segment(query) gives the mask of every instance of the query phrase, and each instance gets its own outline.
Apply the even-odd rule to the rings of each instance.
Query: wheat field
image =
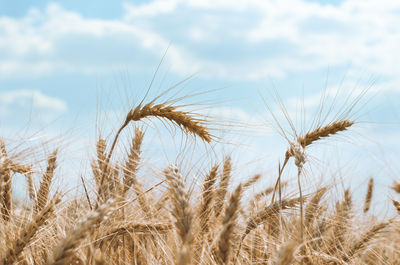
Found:
[[[159,119],[181,130],[192,141],[200,141],[206,145],[218,143],[205,118],[168,102],[158,103],[151,101],[131,109],[115,134],[108,139],[98,138],[96,146],[96,156],[91,158],[91,172],[85,179],[91,178],[95,184],[95,189],[89,189],[82,177],[83,193],[74,197],[65,197],[61,192],[52,192],[59,162],[57,145],[48,155],[46,170],[38,173],[34,165],[17,161],[5,142],[1,140],[0,177],[1,212],[0,225],[0,259],[3,264],[176,264],[182,265],[195,264],[392,264],[400,264],[400,224],[397,218],[370,217],[371,203],[374,192],[374,178],[370,179],[365,189],[365,200],[362,213],[356,213],[351,189],[345,189],[343,198],[337,201],[335,207],[328,207],[333,199],[327,195],[332,186],[322,186],[310,193],[303,193],[302,179],[308,146],[317,145],[320,139],[326,139],[337,134],[346,134],[356,121],[341,119],[325,124],[292,139],[286,150],[282,150],[284,159],[274,177],[275,185],[263,187],[262,191],[252,194],[250,188],[261,181],[263,176],[258,174],[233,186],[232,175],[233,160],[228,156],[217,163],[210,163],[203,171],[202,187],[198,190],[190,188],[179,167],[172,164],[158,171],[160,182],[145,190],[143,183],[147,180],[137,173],[140,167],[145,134],[137,124],[143,119]],[[297,169],[297,192],[288,198],[282,191],[287,184],[280,179],[288,163],[293,163]],[[14,202],[12,186],[15,175],[24,175],[29,196],[22,205]],[[121,159],[117,159],[115,147],[118,143],[124,145],[129,152]],[[133,136],[130,142],[122,143],[120,137],[121,131],[133,129]],[[400,213],[400,203],[393,198],[393,209]],[[400,184],[394,183],[393,190],[400,193]],[[40,177],[40,185],[36,187],[34,179]]]

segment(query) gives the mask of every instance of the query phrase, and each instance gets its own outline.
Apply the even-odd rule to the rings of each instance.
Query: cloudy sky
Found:
[[[284,127],[289,128],[273,95],[278,94],[300,134],[316,125],[312,121],[321,117],[321,123],[328,122],[341,115],[359,121],[348,135],[322,144],[322,150],[311,150],[309,176],[314,168],[327,168],[326,160],[335,161],[344,172],[333,171],[343,179],[348,178],[346,170],[358,177],[352,189],[360,189],[357,184],[366,184],[370,176],[375,176],[379,185],[386,189],[385,196],[391,196],[387,188],[400,172],[397,160],[400,148],[400,109],[398,105],[400,98],[400,2],[371,0],[320,1],[314,0],[225,0],[83,1],[0,1],[0,126],[3,138],[8,142],[35,137],[41,141],[59,139],[66,147],[78,142],[84,144],[72,157],[78,157],[78,153],[89,153],[100,131],[105,135],[123,118],[123,113],[143,97],[159,63],[163,60],[150,92],[153,96],[190,76],[189,80],[166,96],[201,94],[183,100],[183,104],[199,103],[199,111],[234,125],[214,132],[222,137],[221,152],[231,153],[235,160],[251,167],[250,174],[257,168],[264,172],[273,172],[287,145],[284,138],[272,132],[274,123],[268,109],[278,117]],[[146,122],[147,131],[168,142],[155,127]],[[323,114],[328,113],[328,119],[318,114],[322,96],[324,100]],[[350,112],[346,112],[367,88],[366,94]],[[342,144],[353,155],[343,151]]]

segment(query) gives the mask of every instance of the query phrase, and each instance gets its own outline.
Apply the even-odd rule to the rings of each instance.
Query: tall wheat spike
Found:
[[[364,210],[363,208],[364,213],[368,212],[370,208],[373,193],[374,181],[371,177],[368,183],[368,187],[366,195],[366,197],[364,205]]]
[[[97,190],[99,190],[100,186],[101,178],[102,174],[101,170],[105,168],[106,153],[107,144],[106,146],[106,140],[100,137],[96,143],[96,147],[97,159],[92,161],[91,164],[94,177],[96,184]]]
[[[176,261],[178,265],[186,265],[191,263],[192,254],[191,251],[191,247],[193,239],[192,231],[193,223],[193,213],[191,208],[189,204],[189,196],[185,191],[183,179],[176,166],[170,165],[164,172],[169,184],[170,190],[171,195],[172,193],[172,200],[174,207],[173,211],[173,215],[176,219],[175,226],[182,243],[181,247],[177,254]]]
[[[352,207],[352,197],[349,189],[346,189],[343,200],[336,205],[336,212],[333,217],[333,232],[330,238],[328,238],[328,242],[326,245],[328,249],[327,251],[330,255],[334,255],[341,252],[343,249],[346,231],[347,231],[347,224],[350,218],[351,211]]]
[[[0,140],[1,157],[0,158],[0,193],[1,207],[1,211],[2,217],[4,221],[9,221],[10,219],[12,208],[12,194],[11,171],[11,166],[10,168],[11,161],[8,157],[4,142]]]
[[[215,211],[215,215],[218,217],[222,210],[224,206],[225,201],[225,197],[227,192],[231,176],[231,169],[232,167],[231,162],[231,158],[227,157],[224,162],[222,175],[221,175],[219,187],[218,187],[215,199],[214,209]]]
[[[220,264],[229,264],[231,256],[233,246],[232,245],[232,241],[234,230],[236,226],[236,219],[238,211],[240,207],[240,202],[242,191],[242,185],[240,184],[235,190],[230,197],[229,203],[225,211],[225,212],[222,224],[222,230],[220,234],[217,242],[218,246],[216,253],[216,261]]]
[[[136,128],[135,129],[135,136],[132,140],[131,146],[130,148],[130,152],[128,156],[128,159],[123,170],[124,174],[124,192],[126,192],[133,184],[137,179],[136,175],[140,161],[141,148],[144,134],[140,129]],[[140,189],[139,192],[141,192]]]
[[[325,193],[326,193],[327,189],[328,188],[324,187],[318,190],[311,199],[308,204],[305,211],[305,219],[304,217],[306,227],[308,227],[308,228],[312,226],[314,220],[317,213],[317,209],[320,201]]]
[[[151,213],[150,212],[151,210],[148,203],[146,196],[143,192],[142,184],[140,182],[137,177],[137,173],[140,161],[141,150],[144,134],[139,128],[135,128],[135,136],[132,140],[130,151],[129,156],[128,154],[128,159],[123,169],[124,175],[123,184],[124,182],[124,189],[123,193],[126,194],[130,187],[132,187],[138,199],[141,208],[147,217],[150,218]]]
[[[207,175],[204,180],[202,195],[202,200],[201,205],[200,205],[198,214],[200,222],[200,230],[203,235],[209,231],[209,219],[211,212],[214,196],[214,187],[217,177],[218,165],[215,165],[210,171]]]
[[[58,150],[56,149],[48,158],[47,163],[47,167],[46,171],[43,175],[38,194],[35,210],[37,212],[41,211],[46,204],[47,204],[48,198],[50,191],[50,185],[51,185],[54,174],[54,170],[56,169],[57,165],[56,161],[57,157],[57,154]]]
[[[36,186],[34,181],[33,174],[32,170],[31,170],[25,174],[26,179],[28,187],[28,191],[29,197],[33,203],[36,203],[37,199],[37,193]]]

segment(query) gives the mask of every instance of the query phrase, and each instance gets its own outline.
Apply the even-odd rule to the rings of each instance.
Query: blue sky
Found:
[[[349,118],[357,118],[359,122],[350,135],[321,145],[332,152],[332,156],[321,150],[331,161],[333,154],[342,152],[341,142],[350,142],[348,156],[360,156],[359,167],[354,174],[359,175],[353,187],[368,181],[367,171],[379,178],[378,183],[386,189],[400,172],[395,162],[399,150],[400,94],[400,68],[397,63],[400,56],[400,5],[399,1],[357,0],[336,1],[216,0],[156,0],[148,1],[0,1],[0,127],[7,142],[39,134],[38,139],[59,139],[62,134],[63,144],[70,147],[72,142],[84,143],[64,157],[77,159],[79,153],[91,153],[100,126],[104,134],[116,126],[126,110],[143,95],[162,56],[166,54],[151,91],[153,95],[189,76],[194,75],[183,87],[182,94],[221,89],[183,101],[204,103],[201,111],[224,120],[235,120],[241,124],[235,130],[227,129],[217,132],[225,137],[220,152],[230,153],[245,165],[251,165],[250,174],[257,170],[270,173],[284,152],[286,143],[282,137],[274,138],[270,124],[271,120],[262,97],[277,115],[282,118],[282,113],[271,96],[271,91],[277,90],[293,119],[300,119],[299,109],[306,113],[305,124],[297,123],[298,131],[308,130],[322,92],[326,87],[327,102],[333,102],[336,89],[341,88],[330,117],[341,112],[342,102],[351,101],[367,87],[371,87],[361,103],[354,109]],[[150,125],[149,134],[163,133]],[[335,159],[345,164],[349,161],[336,154]],[[273,159],[266,167],[262,159]],[[318,160],[315,167],[327,167]],[[154,150],[167,148],[160,143]]]

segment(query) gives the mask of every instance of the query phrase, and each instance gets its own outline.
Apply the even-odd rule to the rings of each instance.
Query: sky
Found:
[[[165,157],[171,162],[186,160],[208,166],[209,162],[231,154],[236,164],[237,183],[260,170],[272,184],[277,166],[287,147],[287,141],[277,133],[277,126],[271,114],[275,115],[283,127],[292,132],[280,106],[284,105],[299,135],[319,124],[312,122],[320,117],[320,124],[328,123],[339,117],[354,119],[357,124],[348,132],[310,149],[308,166],[304,181],[312,187],[317,185],[313,176],[317,175],[326,184],[334,177],[343,186],[363,193],[370,176],[374,178],[383,195],[377,201],[385,201],[394,196],[389,190],[391,183],[399,179],[400,121],[400,68],[397,63],[400,56],[400,2],[371,0],[318,1],[296,0],[211,0],[95,1],[0,1],[0,126],[2,137],[16,155],[24,145],[35,149],[33,160],[43,160],[57,144],[62,151],[59,159],[71,167],[59,168],[60,182],[70,187],[79,186],[78,174],[91,175],[86,162],[94,154],[95,141],[99,135],[110,139],[127,110],[142,100],[156,96],[175,84],[188,79],[163,97],[160,101],[187,95],[181,103],[209,116],[220,141],[211,147],[196,143],[199,154],[190,151],[193,146],[170,126],[148,121],[140,124],[146,131],[148,147],[143,155],[161,167],[166,166]],[[354,108],[350,108],[360,95],[364,95]],[[211,148],[216,155],[205,155]],[[128,142],[129,131],[122,141]],[[144,96],[151,83],[149,95]],[[321,97],[324,103],[321,111]]]

